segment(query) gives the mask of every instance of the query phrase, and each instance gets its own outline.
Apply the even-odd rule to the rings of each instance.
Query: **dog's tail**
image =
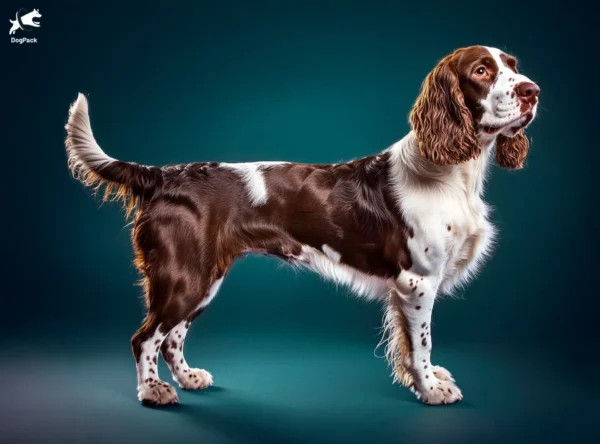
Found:
[[[96,190],[104,187],[104,200],[122,200],[126,210],[127,216],[129,216],[141,199],[150,198],[162,183],[162,172],[160,168],[142,166],[134,163],[119,161],[108,156],[97,143],[92,132],[88,111],[88,103],[84,95],[80,93],[77,99],[70,108],[68,121],[65,127],[67,131],[67,137],[65,142],[68,159],[68,164],[73,176],[87,186],[94,186]]]

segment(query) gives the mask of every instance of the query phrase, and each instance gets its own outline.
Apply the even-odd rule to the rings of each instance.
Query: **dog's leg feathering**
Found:
[[[383,325],[383,335],[382,342],[385,343],[385,356],[393,371],[392,375],[394,382],[398,382],[409,389],[413,390],[413,381],[412,376],[403,363],[403,356],[408,356],[410,353],[410,344],[406,334],[406,322],[399,303],[399,297],[395,294],[395,290],[391,290],[386,301]]]

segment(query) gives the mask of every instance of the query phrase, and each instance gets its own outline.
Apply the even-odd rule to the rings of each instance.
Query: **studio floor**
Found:
[[[187,349],[188,362],[213,372],[216,385],[203,391],[190,392],[179,389],[180,405],[164,408],[143,407],[135,398],[135,370],[127,343],[107,342],[70,347],[54,342],[35,350],[14,344],[4,352],[0,389],[0,441],[42,443],[166,443],[380,443],[397,442],[418,443],[440,442],[449,443],[526,442],[544,439],[560,442],[584,436],[597,408],[598,385],[583,376],[572,379],[573,369],[561,367],[559,356],[527,346],[528,350],[512,351],[493,346],[467,345],[437,349],[433,356],[435,363],[445,366],[452,371],[465,395],[464,401],[452,406],[428,407],[423,405],[407,390],[392,383],[385,360],[374,358],[372,344],[265,337],[246,336],[212,339],[210,344],[190,343]],[[161,366],[161,377],[170,382],[166,367]]]

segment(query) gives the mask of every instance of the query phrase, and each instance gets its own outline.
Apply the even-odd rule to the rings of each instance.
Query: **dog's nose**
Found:
[[[517,84],[514,89],[516,93],[520,100],[526,103],[535,103],[540,92],[540,88],[535,83],[531,82],[524,82]]]

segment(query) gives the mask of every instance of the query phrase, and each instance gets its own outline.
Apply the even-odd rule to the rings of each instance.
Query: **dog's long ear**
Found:
[[[510,138],[503,135],[498,135],[496,142],[496,159],[498,164],[503,167],[509,169],[518,169],[522,168],[528,152],[529,146],[529,142],[522,128],[514,137]]]
[[[452,62],[452,55],[440,62],[432,72],[428,75],[423,83],[420,94],[410,114],[409,120],[418,141],[421,153],[427,159],[437,165],[446,165],[462,163],[480,155],[480,150],[471,113],[465,104],[458,77]]]

